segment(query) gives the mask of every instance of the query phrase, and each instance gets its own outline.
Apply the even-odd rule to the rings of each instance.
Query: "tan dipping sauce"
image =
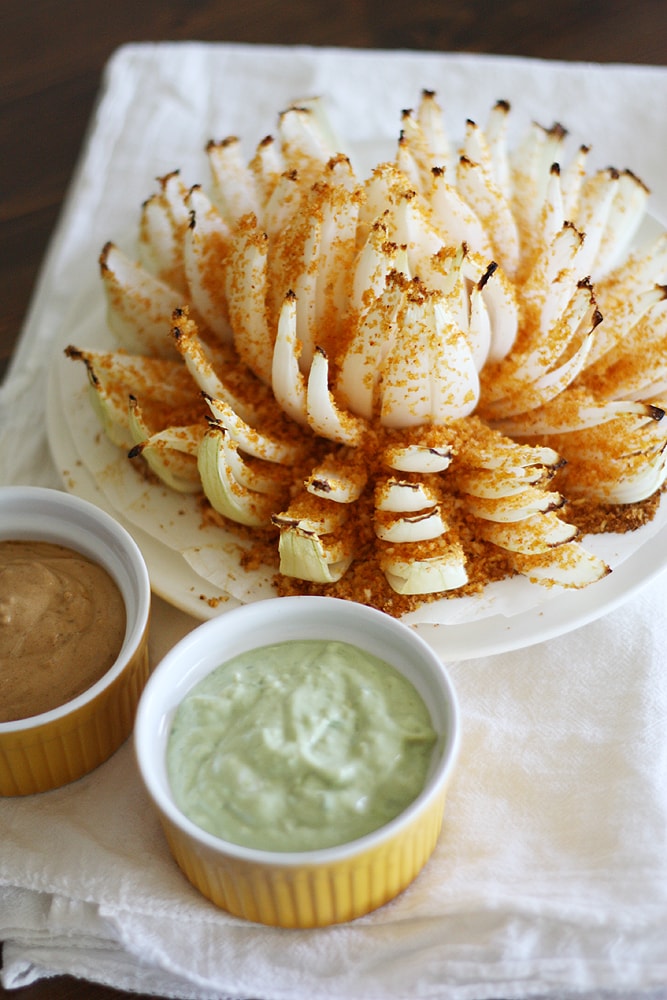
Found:
[[[0,540],[0,722],[27,718],[60,706],[92,686],[115,662],[123,642],[126,624],[125,606],[119,589],[105,569],[73,549],[42,541]]]

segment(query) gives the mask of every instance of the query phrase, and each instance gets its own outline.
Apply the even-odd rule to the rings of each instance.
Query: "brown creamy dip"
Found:
[[[75,550],[50,542],[4,539],[0,544],[0,722],[22,719],[50,710],[76,697],[97,681],[115,662],[123,642],[126,624],[125,606],[119,588],[105,569]]]

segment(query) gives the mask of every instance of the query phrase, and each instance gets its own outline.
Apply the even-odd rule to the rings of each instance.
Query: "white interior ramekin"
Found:
[[[442,823],[445,793],[457,756],[460,726],[457,699],[447,671],[431,648],[409,627],[372,608],[347,601],[323,597],[291,597],[259,601],[234,610],[197,627],[168,652],[152,674],[140,701],[135,728],[135,747],[141,776],[162,822],[173,855],[189,880],[214,903],[240,916],[265,923],[289,927],[320,926],[356,917],[391,899],[416,877],[434,848]],[[426,784],[413,803],[390,823],[358,840],[335,847],[306,852],[265,852],[229,843],[202,830],[182,813],[174,801],[167,774],[166,749],[174,713],[187,692],[215,667],[242,652],[276,642],[311,638],[342,640],[360,647],[391,664],[412,682],[429,709],[438,738]]]
[[[24,719],[0,723],[0,795],[18,795],[47,790],[75,779],[102,763],[131,732],[139,696],[148,676],[148,632],[151,598],[149,575],[142,554],[130,534],[109,515],[87,501],[58,490],[26,486],[0,487],[0,539],[29,539],[60,544],[77,550],[103,566],[110,574],[120,589],[126,608],[126,633],[121,650],[113,666],[94,684],[79,696],[52,710]]]

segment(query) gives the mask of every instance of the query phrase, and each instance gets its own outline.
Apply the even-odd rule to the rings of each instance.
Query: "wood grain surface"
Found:
[[[544,3],[537,0],[461,0],[451,3],[435,0],[247,0],[237,3],[221,0],[67,0],[2,0],[0,23],[0,351],[0,378],[4,375],[23,324],[38,273],[80,150],[106,61],[116,47],[128,41],[190,40],[477,52],[571,60],[667,65],[667,3],[663,0],[566,0]],[[58,977],[0,995],[23,1000],[112,1000],[128,994],[68,977]],[[148,1000],[147,995],[131,994],[139,1000]]]

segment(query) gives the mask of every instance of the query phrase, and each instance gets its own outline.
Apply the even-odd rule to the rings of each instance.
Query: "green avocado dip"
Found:
[[[350,644],[341,641],[301,640],[274,644],[249,651],[219,666],[192,689],[177,709],[167,748],[168,776],[177,805],[194,823],[222,839],[248,847],[271,851],[307,851],[333,846],[359,838],[394,818],[417,797],[424,786],[436,737],[427,708],[412,684],[387,663]]]

